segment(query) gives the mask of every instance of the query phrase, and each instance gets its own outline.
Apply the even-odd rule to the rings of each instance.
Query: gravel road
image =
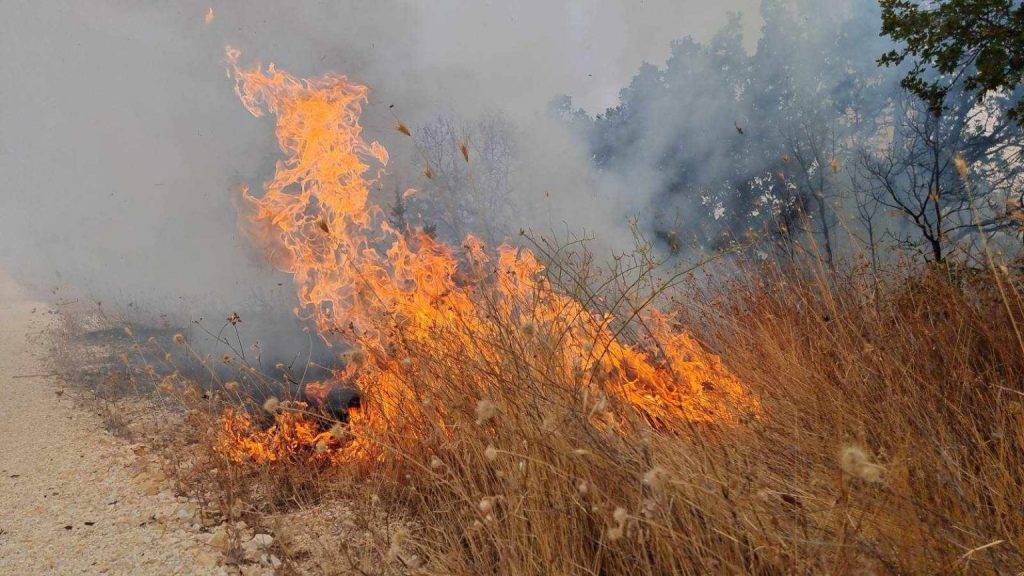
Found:
[[[47,356],[50,345],[46,331],[56,319],[51,307],[26,299],[24,292],[0,274],[0,575],[60,574],[228,574],[190,514],[192,507],[149,477],[145,484],[138,480],[138,449],[104,431],[100,418],[77,405],[55,377]]]

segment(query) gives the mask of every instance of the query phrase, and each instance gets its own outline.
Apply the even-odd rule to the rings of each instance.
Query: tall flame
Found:
[[[359,120],[368,89],[336,74],[301,80],[273,66],[241,67],[237,50],[228,48],[227,57],[239,99],[254,116],[275,115],[276,135],[283,157],[261,195],[243,190],[244,205],[249,209],[247,230],[276,266],[294,276],[302,316],[315,322],[321,337],[353,348],[337,378],[357,381],[365,399],[360,424],[369,432],[391,426],[417,409],[416,394],[408,380],[408,350],[434,350],[440,356],[480,358],[501,370],[499,325],[520,325],[524,332],[558,335],[547,347],[574,371],[582,386],[610,390],[653,425],[663,427],[679,421],[733,421],[737,410],[756,409],[756,403],[721,362],[685,332],[672,329],[667,316],[652,310],[645,312],[644,321],[656,346],[625,342],[611,327],[614,317],[594,313],[574,297],[557,291],[545,276],[543,265],[531,251],[502,244],[493,252],[471,236],[457,250],[418,230],[394,230],[378,205],[370,203],[370,192],[388,161],[388,153],[379,143],[364,141]],[[466,374],[462,380],[477,380],[484,389],[484,375]]]

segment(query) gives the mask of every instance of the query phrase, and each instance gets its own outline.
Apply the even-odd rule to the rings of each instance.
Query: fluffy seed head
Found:
[[[356,367],[361,367],[367,362],[367,355],[365,351],[359,348],[356,348],[343,354],[343,358],[346,364],[352,365]]]
[[[270,397],[265,400],[262,407],[265,411],[271,414],[276,413],[280,407],[280,403],[277,397]]]
[[[492,445],[488,445],[484,452],[484,454],[487,460],[492,462],[496,460],[498,455],[498,450]]]
[[[617,507],[614,512],[613,515],[614,520],[620,525],[624,524],[628,517],[628,513],[625,508],[621,507]]]
[[[481,513],[486,514],[490,514],[493,509],[494,503],[493,498],[485,497],[479,502],[478,506]]]
[[[476,409],[477,422],[480,424],[484,423],[490,420],[495,416],[497,409],[494,403],[487,399],[482,399],[477,402]]]
[[[649,486],[656,491],[660,491],[664,486],[667,480],[667,473],[661,466],[655,466],[644,474],[643,479],[643,483]]]
[[[178,333],[174,335],[173,339],[175,343],[181,345],[185,343],[185,338],[182,334]]]
[[[840,452],[839,458],[841,467],[844,472],[849,475],[868,482],[879,482],[883,471],[883,467],[870,461],[868,454],[860,446],[850,445],[843,448]]]

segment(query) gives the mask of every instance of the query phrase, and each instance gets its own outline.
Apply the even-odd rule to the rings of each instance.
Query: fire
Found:
[[[665,429],[681,421],[732,422],[740,412],[756,411],[757,404],[721,362],[684,331],[673,328],[670,316],[650,309],[640,316],[649,336],[626,341],[618,327],[625,324],[608,313],[596,313],[578,298],[558,291],[545,276],[545,268],[532,251],[505,244],[491,250],[475,237],[467,237],[460,248],[450,246],[417,229],[398,230],[389,225],[380,207],[370,202],[370,192],[388,163],[388,152],[378,143],[364,140],[359,118],[369,90],[336,73],[302,80],[272,66],[241,67],[238,51],[228,47],[227,56],[237,95],[253,116],[275,115],[277,141],[284,156],[261,195],[243,189],[247,231],[277,267],[293,275],[303,318],[313,321],[324,340],[351,348],[336,378],[357,383],[365,399],[349,425],[352,439],[345,454],[372,452],[371,439],[378,433],[428,420],[441,422],[448,407],[429,404],[422,386],[437,379],[413,378],[423,357],[468,366],[457,380],[468,400],[485,395],[489,380],[517,377],[538,383],[553,378],[552,372],[572,368],[560,381],[571,380],[595,399],[607,393],[631,408],[654,427]],[[321,426],[301,411],[279,413],[272,429],[256,432],[246,415],[231,412],[224,419],[224,448],[240,460],[275,463],[289,454],[307,453],[312,458],[329,458],[312,448],[326,445],[333,455],[341,443],[325,436]],[[509,326],[517,327],[517,343],[508,339]],[[508,354],[515,354],[517,364],[510,365]],[[469,366],[485,366],[489,374]]]

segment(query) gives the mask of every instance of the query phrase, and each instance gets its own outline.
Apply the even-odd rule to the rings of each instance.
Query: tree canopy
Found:
[[[909,60],[913,66],[901,82],[904,87],[925,101],[933,113],[939,115],[944,111],[946,95],[958,85],[980,100],[992,92],[1012,92],[1022,83],[1024,72],[1024,3],[1019,0],[945,0],[923,3],[911,0],[880,0],[882,11],[882,33],[902,45],[884,54],[878,62],[884,65],[897,65]],[[1008,109],[1008,115],[1019,124],[1024,124],[1024,100]]]

